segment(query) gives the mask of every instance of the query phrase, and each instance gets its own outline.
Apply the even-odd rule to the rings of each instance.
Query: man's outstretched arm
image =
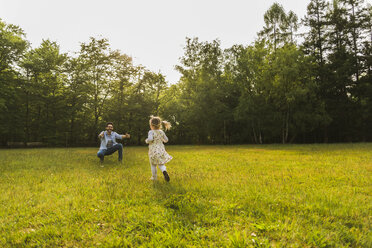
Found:
[[[116,133],[115,136],[116,139],[119,139],[130,138],[130,134],[126,133],[125,135],[120,135]]]
[[[104,138],[104,131],[103,131],[98,135],[98,139],[99,137],[100,139]]]
[[[124,138],[128,138],[129,139],[130,138],[130,134],[126,133],[125,135],[122,135],[123,140]]]

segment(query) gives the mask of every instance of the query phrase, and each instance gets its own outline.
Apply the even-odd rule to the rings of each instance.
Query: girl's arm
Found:
[[[148,134],[148,138],[144,141],[148,144],[153,141],[153,132],[150,130]]]
[[[168,138],[165,133],[166,132],[161,131],[162,135],[162,140],[165,144],[166,143],[168,142]]]

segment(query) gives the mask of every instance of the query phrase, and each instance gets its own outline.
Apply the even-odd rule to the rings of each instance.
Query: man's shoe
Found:
[[[167,172],[168,171],[163,171],[163,176],[164,174],[165,181],[169,182],[170,180],[170,178]]]

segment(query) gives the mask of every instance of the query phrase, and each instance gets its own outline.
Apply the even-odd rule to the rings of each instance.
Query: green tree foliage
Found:
[[[187,112],[184,117],[185,127],[192,130],[193,134],[190,136],[195,142],[202,143],[220,143],[227,142],[229,125],[231,125],[232,115],[232,94],[234,90],[231,84],[223,74],[223,64],[224,54],[220,47],[220,43],[217,39],[211,42],[201,42],[196,38],[192,39],[188,38],[186,42],[185,54],[181,59],[181,65],[176,68],[183,74],[179,84],[182,90],[180,97],[182,103],[183,111]]]
[[[14,138],[19,139],[22,137],[22,125],[16,125],[22,122],[22,116],[17,111],[19,97],[19,90],[18,90],[20,82],[18,79],[18,67],[20,59],[24,56],[24,53],[28,47],[28,43],[25,39],[25,34],[19,27],[11,24],[7,24],[0,19],[0,138],[0,142],[4,143],[12,137],[9,136],[14,136]],[[13,128],[19,129],[16,132]]]
[[[265,26],[261,32],[259,32],[259,35],[264,37],[268,40],[272,41],[274,46],[274,50],[276,50],[277,46],[283,42],[284,42],[287,36],[286,31],[288,27],[289,21],[284,10],[283,6],[277,3],[274,3],[266,12],[264,15]]]
[[[66,117],[65,115],[66,126],[69,129],[66,129],[67,144],[75,144],[85,139],[84,135],[88,132],[86,123],[89,118],[87,115],[89,113],[89,109],[87,103],[89,100],[89,96],[87,93],[89,90],[89,84],[87,78],[87,74],[88,66],[84,63],[82,58],[79,56],[75,58],[71,57],[66,62],[64,66],[65,84],[65,95]]]
[[[86,119],[90,124],[90,128],[89,130],[91,143],[98,140],[96,133],[99,133],[99,123],[103,114],[103,111],[107,100],[110,95],[114,77],[112,68],[113,60],[113,55],[110,49],[109,44],[107,39],[98,39],[91,37],[89,43],[82,43],[81,46],[80,55],[83,62],[87,68],[85,81],[86,79],[88,86],[88,108],[93,115]]]
[[[62,137],[65,123],[63,122],[66,110],[64,102],[65,95],[64,86],[65,82],[63,72],[63,65],[67,58],[66,54],[61,54],[59,50],[59,46],[54,42],[47,40],[43,40],[42,44],[38,48],[28,51],[25,55],[21,65],[25,72],[26,76],[23,81],[22,89],[26,99],[26,101],[20,111],[25,114],[25,121],[27,124],[25,128],[25,141],[33,140],[37,137],[45,142],[56,144]]]
[[[368,92],[368,87],[364,82],[365,77],[368,73],[368,66],[366,66],[366,58],[370,57],[364,48],[370,44],[368,38],[368,8],[364,5],[364,1],[333,1],[329,3],[322,0],[312,0],[308,6],[307,15],[302,22],[310,29],[306,36],[303,45],[304,51],[315,58],[316,66],[315,74],[319,86],[317,93],[325,104],[326,110],[332,121],[327,125],[323,127],[323,133],[324,141],[332,140],[337,141],[349,140],[347,141],[358,140],[362,135],[366,141],[366,134],[361,134],[359,130],[368,130],[365,126],[365,119],[360,118],[364,109],[368,106],[367,101],[361,101],[362,87],[364,92]]]
[[[143,144],[149,128],[148,120],[151,115],[158,115],[171,122],[174,128],[168,133],[171,143],[180,144],[192,143],[203,144],[321,142],[371,141],[372,103],[372,8],[362,0],[309,0],[306,15],[300,20],[293,11],[286,12],[280,4],[274,3],[263,16],[265,25],[251,45],[237,44],[222,50],[220,40],[201,41],[197,38],[186,38],[184,54],[176,68],[181,74],[180,81],[170,85],[162,74],[150,71],[141,65],[134,65],[131,57],[111,48],[107,39],[91,37],[87,43],[82,43],[79,51],[73,54],[62,54],[56,41],[44,40],[38,48],[30,48],[23,32],[19,27],[0,21],[0,141],[3,146],[10,141],[26,142],[38,141],[50,145],[97,145],[97,135],[108,121],[113,121],[117,131],[131,133],[132,139],[124,141],[133,144]],[[297,32],[301,24],[305,26],[302,42]]]

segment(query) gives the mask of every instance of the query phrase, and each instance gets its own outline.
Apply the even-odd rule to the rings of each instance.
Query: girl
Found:
[[[163,174],[166,181],[169,182],[170,180],[168,173],[167,174],[165,163],[169,162],[173,158],[166,151],[163,143],[168,142],[168,139],[164,132],[161,130],[161,126],[164,125],[165,129],[168,130],[171,128],[171,123],[167,122],[168,121],[163,121],[158,117],[151,116],[149,123],[151,129],[148,134],[148,138],[146,139],[146,143],[149,144],[149,158],[151,166],[152,175],[151,180],[157,180],[157,167],[158,165]]]

